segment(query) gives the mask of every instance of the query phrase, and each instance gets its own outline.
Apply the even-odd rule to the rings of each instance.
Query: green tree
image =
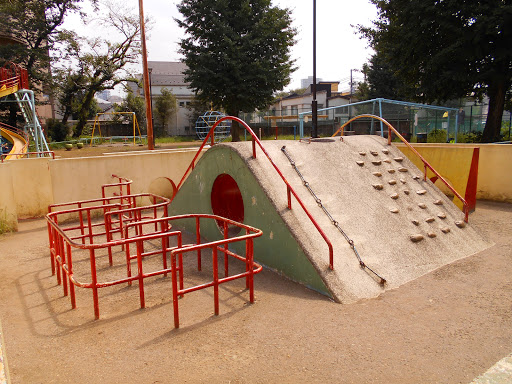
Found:
[[[185,30],[185,37],[180,42],[180,50],[188,67],[185,73],[187,80],[200,99],[212,102],[215,109],[224,109],[227,114],[237,116],[240,111],[250,112],[257,108],[264,108],[272,101],[274,92],[282,89],[290,82],[290,74],[295,70],[294,63],[290,58],[290,49],[295,42],[296,30],[291,27],[291,13],[289,9],[282,9],[272,6],[270,0],[183,0],[177,7],[184,19],[175,21]],[[239,141],[238,124],[232,124],[232,141]]]
[[[8,44],[0,46],[0,60],[11,61],[18,63],[26,68],[32,81],[38,84],[46,85],[49,80],[50,52],[54,51],[58,42],[58,34],[66,16],[70,13],[79,11],[82,0],[11,0],[0,2],[0,15],[2,20],[0,29],[8,33],[19,44]]]
[[[509,1],[497,0],[463,2],[452,0],[371,0],[379,8],[379,15],[372,28],[359,27],[360,32],[369,39],[371,45],[394,78],[405,85],[401,91],[403,95],[416,101],[424,102],[445,101],[449,99],[473,95],[480,98],[486,94],[489,98],[489,109],[485,128],[483,134],[483,142],[499,141],[501,122],[505,101],[510,98],[510,89],[512,82],[512,52],[509,45],[512,40],[512,5]]]
[[[75,68],[67,71],[66,81],[62,82],[60,101],[70,103],[72,105],[63,104],[63,108],[69,108],[76,113],[78,121],[75,131],[75,135],[80,136],[85,125],[96,93],[108,89],[112,89],[117,85],[127,80],[130,76],[125,69],[128,64],[133,64],[137,62],[140,54],[139,25],[138,15],[128,13],[124,10],[117,9],[114,5],[109,5],[105,16],[102,20],[104,25],[110,26],[121,37],[116,41],[101,39],[85,39],[78,36],[74,33],[68,32],[62,35],[62,41],[66,43],[66,54],[62,58],[68,60],[67,68]],[[76,63],[76,67],[72,67],[72,63]]]
[[[114,108],[116,112],[134,112],[138,123],[141,129],[146,125],[146,115],[145,100],[140,96],[135,95],[132,90],[128,87],[125,88],[126,93],[125,97],[121,104],[116,104]],[[131,121],[131,117],[124,116],[122,120]]]
[[[162,127],[162,134],[165,130],[165,127],[168,120],[174,116],[177,110],[177,101],[175,95],[171,91],[166,88],[163,88],[160,95],[156,98],[154,105],[155,105],[155,114],[160,123]]]

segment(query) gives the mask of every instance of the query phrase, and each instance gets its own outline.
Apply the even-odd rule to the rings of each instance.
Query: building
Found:
[[[167,135],[172,136],[195,135],[194,123],[190,121],[190,111],[188,108],[194,97],[194,93],[185,80],[184,72],[187,68],[185,64],[180,62],[158,61],[148,61],[149,74],[150,80],[150,90],[153,108],[153,115],[154,127],[162,126],[155,114],[155,104],[156,98],[162,94],[162,90],[165,88],[173,93],[177,100],[177,112],[166,124],[163,128]],[[129,85],[136,95],[144,96],[144,91],[142,87],[137,87],[135,83],[130,83]],[[139,74],[139,79],[143,77]]]

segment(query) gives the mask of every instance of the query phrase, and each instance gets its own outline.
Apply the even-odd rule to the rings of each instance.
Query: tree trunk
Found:
[[[500,141],[501,126],[506,92],[508,88],[506,80],[499,79],[490,84],[488,92],[489,102],[486,124],[483,132],[482,141],[483,142],[487,143]]]
[[[92,87],[86,95],[81,106],[78,116],[78,120],[75,132],[74,131],[74,136],[79,137],[82,133],[85,126],[87,122],[87,115],[89,111],[94,95],[96,91]]]
[[[240,141],[240,132],[239,125],[237,121],[231,120],[231,130],[232,142],[236,142]],[[227,112],[229,116],[232,116],[237,117],[238,115],[238,111],[232,110],[228,110]]]

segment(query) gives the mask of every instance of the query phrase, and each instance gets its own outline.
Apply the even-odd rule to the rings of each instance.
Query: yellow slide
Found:
[[[12,146],[11,150],[7,154],[4,160],[15,159],[22,157],[23,156],[19,154],[23,154],[27,152],[28,144],[27,140],[22,133],[22,132],[14,128],[2,124],[0,127],[0,132],[2,137],[8,141]],[[3,153],[4,155],[7,153]]]

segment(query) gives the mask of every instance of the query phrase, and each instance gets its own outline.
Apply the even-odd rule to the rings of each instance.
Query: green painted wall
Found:
[[[212,214],[210,193],[216,177],[222,174],[229,174],[237,183],[240,189],[244,203],[244,223],[262,230],[264,235],[254,241],[255,260],[264,265],[290,278],[326,295],[331,296],[321,278],[262,189],[260,185],[245,163],[234,150],[225,146],[214,146],[205,153],[174,199],[170,206],[169,215],[174,215],[190,213],[205,213]],[[221,239],[221,233],[213,221],[201,222],[202,235],[210,240]],[[194,222],[181,223],[188,231],[195,231]],[[243,244],[235,244],[232,250],[243,255]]]

